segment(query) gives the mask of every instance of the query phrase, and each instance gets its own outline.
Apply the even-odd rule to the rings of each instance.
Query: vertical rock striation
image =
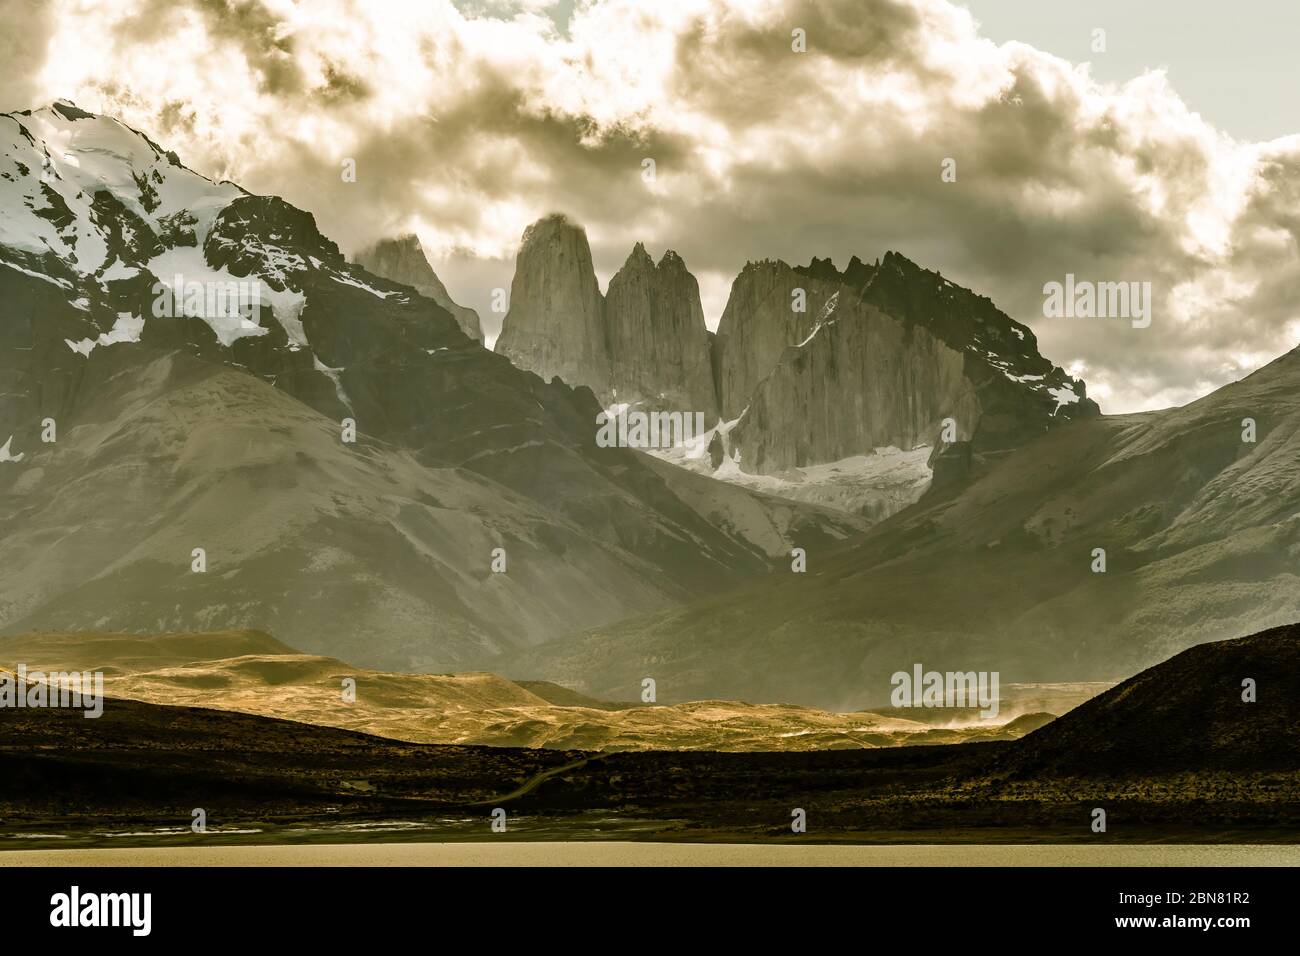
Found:
[[[607,349],[603,299],[597,282],[585,230],[561,214],[553,214],[534,223],[525,230],[517,258],[508,311],[494,350],[518,366],[536,373],[546,380],[558,376],[570,385],[588,385],[604,403],[611,391],[609,354]]]
[[[697,282],[679,255],[669,249],[656,266],[642,244],[638,242],[619,272],[611,279],[605,301],[607,337],[611,363],[611,382],[615,400],[657,409],[704,412],[710,426],[716,419],[716,404],[708,338]]]
[[[891,252],[873,266],[854,258],[842,274],[826,259],[795,268],[773,261],[747,265],[736,281],[718,333],[721,400],[725,418],[741,420],[728,434],[731,453],[746,471],[768,474],[865,453],[886,445],[906,450],[929,443],[968,464],[1017,447],[1055,424],[1099,413],[1082,384],[1040,355],[1032,332],[996,309],[991,302]],[[952,440],[938,441],[945,419],[952,419]]]
[[[872,265],[854,257],[842,272],[825,258],[797,268],[775,259],[747,263],[734,282],[715,336],[705,328],[698,284],[679,255],[669,250],[657,264],[638,242],[601,297],[584,230],[559,214],[530,225],[519,252],[510,309],[496,350],[526,369],[591,387],[603,406],[626,405],[657,410],[705,411],[706,420],[733,423],[710,438],[707,457],[716,472],[722,454],[746,473],[772,475],[873,453],[878,448],[936,448],[929,464],[943,481],[958,480],[975,464],[1015,448],[1059,423],[1099,413],[1082,384],[1040,355],[1033,333],[998,310],[990,301],[891,251]]]

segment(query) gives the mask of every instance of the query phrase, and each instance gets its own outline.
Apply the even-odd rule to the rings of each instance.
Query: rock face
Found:
[[[1098,414],[1083,385],[1040,355],[1032,332],[996,309],[991,302],[892,252],[872,265],[854,257],[842,272],[826,259],[798,268],[774,259],[748,263],[736,279],[715,337],[706,330],[697,283],[680,257],[669,250],[657,265],[639,242],[601,296],[584,231],[557,214],[529,226],[520,249],[510,308],[497,349],[523,368],[591,387],[602,405],[705,412],[705,421],[728,423],[683,459],[698,471],[706,461],[719,476],[775,475],[895,448],[907,454],[923,446],[935,449],[929,463],[937,484],[961,480],[974,468],[1065,421]],[[719,446],[729,464],[720,472]]]
[[[966,438],[959,424],[978,421],[980,409],[974,386],[963,373],[963,356],[927,331],[892,318],[862,303],[848,303],[837,309],[832,299],[828,313],[840,317],[817,328],[802,346],[785,349],[774,367],[752,392],[745,413],[730,435],[734,456],[743,469],[760,475],[845,458],[884,446],[908,450],[934,442],[941,420],[950,416],[958,425],[958,440]]]
[[[556,375],[571,385],[588,385],[604,403],[611,391],[610,366],[605,327],[604,304],[595,275],[585,230],[558,213],[539,220],[525,230],[512,282],[509,309],[494,349],[519,367],[534,372],[548,381]]]
[[[860,454],[885,445],[907,450],[933,444],[946,480],[962,475],[963,465],[1008,451],[1061,422],[1098,414],[1083,385],[1040,355],[1032,332],[996,309],[991,302],[891,252],[873,266],[854,258],[842,274],[826,259],[796,269],[779,262],[750,263],[737,279],[717,334],[723,417],[740,420],[728,433],[731,456],[748,472],[769,474]]]
[[[642,244],[637,243],[624,265],[611,279],[605,301],[613,399],[657,409],[704,412],[710,426],[716,419],[716,402],[708,338],[697,282],[679,255],[669,249],[656,266]]]
[[[413,288],[422,295],[431,299],[454,317],[467,336],[481,343],[484,339],[477,313],[473,310],[456,304],[451,298],[445,286],[429,264],[417,236],[412,234],[393,239],[382,240],[355,257],[355,263],[375,275]]]
[[[538,221],[525,230],[512,285],[510,307],[495,349],[517,365],[549,379],[556,375],[569,383],[589,386],[605,408],[619,403],[652,410],[702,412],[710,426],[716,419],[717,408],[709,333],[706,329],[697,281],[675,251],[666,251],[657,265],[640,242],[610,282],[607,295],[601,296],[585,231],[558,213]]]
[[[733,283],[728,302],[718,326],[716,344],[723,417],[729,421],[738,418],[748,405],[758,385],[778,363],[786,349],[806,340],[838,292],[838,285],[801,275],[784,262],[773,260],[748,263]],[[795,311],[795,296],[798,289],[804,292],[804,311]]]

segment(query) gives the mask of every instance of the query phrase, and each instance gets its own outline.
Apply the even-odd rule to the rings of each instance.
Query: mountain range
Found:
[[[468,338],[452,314],[408,285],[389,282],[349,263],[308,214],[282,201],[205,179],[135,130],[62,101],[44,109],[0,116],[0,353],[1,511],[6,559],[0,567],[0,628],[8,632],[48,628],[100,628],[148,631],[256,625],[300,646],[374,666],[433,670],[467,667],[513,648],[727,587],[767,569],[796,539],[829,543],[862,529],[854,517],[716,483],[626,449],[597,447],[593,423],[600,407],[589,390],[538,379]],[[194,549],[203,549],[205,570],[195,571]]]
[[[935,489],[910,507],[829,554],[811,557],[806,574],[781,573],[689,605],[568,638],[511,663],[504,671],[567,682],[591,694],[611,692],[633,673],[653,673],[672,694],[791,700],[829,708],[871,707],[888,699],[890,675],[920,662],[941,671],[1000,670],[1004,681],[1104,680],[1136,671],[1191,645],[1240,635],[1300,620],[1300,350],[1294,350],[1246,378],[1179,409],[1094,418],[1054,430],[998,460],[968,485]]]
[[[990,301],[891,251],[871,266],[854,257],[842,273],[827,259],[794,268],[777,259],[748,263],[736,278],[715,335],[706,329],[697,282],[680,256],[668,249],[657,264],[639,242],[601,295],[585,230],[563,214],[550,215],[529,226],[522,238],[507,314],[495,349],[521,368],[590,387],[612,417],[636,410],[698,412],[709,431],[676,449],[656,449],[656,455],[714,477],[802,500],[826,503],[877,521],[917,499],[932,482],[962,481],[971,470],[1058,425],[1099,414],[1084,385],[1040,355],[1033,331],[1000,312]]]
[[[1300,539],[1300,352],[1182,409],[1103,417],[1081,383],[1040,354],[1033,333],[984,298],[892,252],[871,263],[751,261],[738,274],[715,335],[705,327],[697,282],[680,256],[635,247],[602,294],[583,228],[564,215],[548,215],[524,231],[501,337],[487,350],[474,313],[455,304],[411,236],[379,244],[348,259],[304,209],[201,176],[143,134],[65,102],[0,117],[0,456],[0,631],[165,632],[257,628],[300,650],[386,671],[490,670],[521,680],[547,680],[607,701],[636,700],[649,676],[666,704],[718,698],[855,710],[887,702],[890,674],[921,664],[941,670],[1001,670],[1004,682],[1116,680],[1190,645],[1295,620]],[[597,423],[638,410],[702,413],[709,428],[676,448],[605,447]]]

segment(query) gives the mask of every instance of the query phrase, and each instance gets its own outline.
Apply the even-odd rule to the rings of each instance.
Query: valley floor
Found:
[[[790,752],[651,750],[616,752],[413,743],[253,714],[116,699],[94,720],[71,708],[0,708],[0,850],[94,853],[104,849],[204,854],[219,846],[250,853],[255,847],[362,845],[379,854],[389,845],[499,844],[507,855],[523,844],[660,844],[792,847],[865,845],[1018,846],[1100,848],[1300,844],[1300,723],[1294,711],[1300,647],[1292,627],[1191,649],[1016,740]],[[1271,693],[1243,710],[1238,674],[1271,674]]]

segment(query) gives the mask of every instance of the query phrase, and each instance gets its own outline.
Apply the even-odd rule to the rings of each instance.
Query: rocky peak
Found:
[[[813,257],[809,265],[793,267],[796,272],[822,281],[839,283],[856,290],[861,291],[879,268],[879,261],[874,265],[867,265],[854,254],[843,272],[837,269],[830,258],[820,259]]]
[[[795,271],[805,275],[825,281],[836,282],[842,281],[844,277],[836,268],[830,258],[820,259],[814,256],[809,265],[804,267],[795,267]]]
[[[311,258],[330,267],[343,267],[344,259],[336,243],[321,234],[312,215],[295,207],[276,196],[242,196],[229,203],[216,218],[204,244],[205,261],[212,267],[226,267],[235,276],[246,276],[270,262],[275,264],[265,279],[283,289],[283,273],[286,268],[296,271],[305,269]]]
[[[888,251],[870,282],[858,291],[862,299],[890,315],[926,329],[947,345],[966,355],[975,378],[992,383],[1000,392],[1008,383],[1023,392],[1029,392],[1049,403],[1053,419],[1089,417],[1100,413],[1097,405],[1086,397],[1086,384],[1073,378],[1042,355],[1032,330],[1001,312],[989,298],[953,283],[935,271],[924,269],[901,254]],[[1012,445],[1021,438],[1008,435],[1006,441]]]
[[[945,478],[1031,439],[1061,421],[1098,414],[1097,406],[1087,399],[1084,386],[1041,355],[1031,331],[999,311],[990,301],[891,251],[872,267],[854,258],[842,273],[826,258],[795,269],[778,263],[747,269],[736,282],[718,334],[728,333],[722,348],[722,387],[726,416],[745,415],[729,436],[745,470],[772,472],[840,459],[886,445],[906,450],[937,443],[942,420],[955,421],[955,436],[942,447],[961,445],[960,453],[943,461]],[[807,299],[804,313],[791,315],[788,296],[801,287]]]
[[[651,269],[655,267],[654,261],[647,251],[643,243],[638,241],[634,246],[626,260],[623,267],[624,269],[633,268],[643,268],[647,267]]]
[[[548,378],[558,376],[570,384],[590,386],[603,405],[636,404],[655,409],[717,413],[710,347],[697,282],[680,256],[667,250],[657,265],[641,241],[635,244],[602,297],[594,272],[585,231],[562,214],[552,214],[525,229],[517,260],[510,305],[496,349],[516,364]]]
[[[612,384],[618,403],[635,403],[667,411],[704,412],[710,421],[717,413],[708,339],[697,282],[677,253],[666,251],[657,266],[639,241],[618,273],[611,279],[605,302]]]
[[[668,249],[663,253],[657,267],[658,269],[684,272],[688,271],[685,262],[679,254],[672,249]]]
[[[801,267],[771,258],[748,262],[735,280],[715,337],[706,330],[697,283],[680,256],[669,249],[656,265],[643,243],[637,242],[601,297],[584,231],[561,214],[540,219],[524,232],[508,316],[497,349],[525,368],[591,387],[605,407],[628,404],[666,410],[701,411],[732,423],[722,445],[743,472],[775,473],[869,454],[889,445],[909,454],[925,446],[939,447],[940,428],[948,418],[956,422],[946,457],[933,456],[946,481],[1065,420],[1097,414],[1081,383],[1041,356],[1031,331],[1001,312],[988,300],[891,250],[872,264],[853,256],[842,271],[828,258],[815,258]]]
[[[418,238],[412,233],[395,238],[382,240],[357,255],[354,261],[373,274],[413,288],[421,295],[434,301],[453,316],[466,335],[481,343],[483,338],[479,317],[475,311],[454,302],[445,286],[430,265]]]
[[[610,376],[603,303],[595,273],[585,230],[558,212],[533,223],[524,231],[512,282],[509,309],[494,349],[518,366],[534,372],[548,380],[556,375],[571,385],[585,384],[602,397],[610,393]]]

